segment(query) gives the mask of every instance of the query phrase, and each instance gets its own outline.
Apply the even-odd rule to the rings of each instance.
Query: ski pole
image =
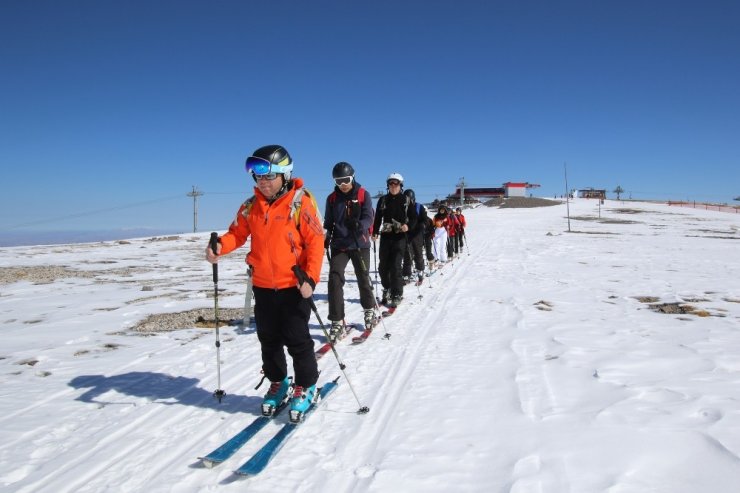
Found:
[[[378,286],[378,272],[377,259],[376,240],[372,238],[373,248],[373,252],[375,268],[374,276],[375,278],[375,288],[376,306],[378,305],[377,301],[378,291],[377,292]]]
[[[350,380],[345,371],[346,366],[342,361],[333,343],[330,338],[325,326],[319,314],[313,298],[313,295],[307,299],[313,312],[317,319],[325,335],[329,341],[331,349],[348,384],[360,408],[357,412],[357,414],[365,414],[369,412],[369,407],[362,405],[352,385]],[[299,265],[294,265],[292,269],[300,284],[308,281],[308,275],[301,269]]]
[[[384,330],[386,330],[384,337],[384,339],[389,339],[391,335],[387,330],[387,328],[384,319],[381,314],[381,310],[378,302],[377,295],[377,284],[376,286],[376,295],[374,298],[375,307],[376,311],[376,317],[378,317],[383,326]],[[360,261],[361,266],[363,270],[366,274],[369,281],[369,272],[360,251],[359,241],[357,237],[357,233],[356,231],[354,237]],[[377,268],[376,270],[376,283],[377,281]]]
[[[352,385],[350,380],[345,371],[346,366],[341,359],[319,314],[312,295],[307,300],[314,314],[319,322],[321,328],[327,340],[329,341],[331,349],[338,363],[339,367],[345,378],[360,408],[358,409],[357,414],[365,414],[369,412],[369,407],[362,405]],[[292,233],[290,231],[288,235],[292,250],[296,259],[296,264],[291,268],[299,282],[299,286],[308,281],[308,276],[301,268],[299,264],[299,258],[295,246]]]
[[[226,393],[221,388],[220,354],[219,314],[218,299],[218,263],[216,262],[212,264],[212,268],[214,288],[214,314],[215,322],[216,344],[215,342],[217,357],[217,390],[212,394],[220,403]],[[215,256],[217,255],[218,235],[216,232],[212,232],[210,239],[210,247]]]
[[[252,279],[253,269],[251,265],[247,265],[247,283],[245,295],[245,301],[242,325],[245,330],[250,324],[252,316],[251,306],[252,304],[252,296],[253,284]]]
[[[329,262],[331,262],[330,249],[328,245],[326,248],[325,246],[326,257]],[[331,241],[331,237],[333,236],[333,227],[331,231],[328,231],[328,236],[329,242],[325,244],[330,245]]]

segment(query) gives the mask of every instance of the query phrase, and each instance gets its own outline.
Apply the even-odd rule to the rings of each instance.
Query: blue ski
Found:
[[[241,431],[235,435],[219,447],[207,455],[200,458],[206,467],[211,468],[223,462],[229,458],[259,432],[268,423],[278,415],[283,409],[287,407],[289,400],[285,400],[281,405],[276,408],[272,416],[262,416],[258,417]]]
[[[238,475],[252,476],[256,475],[263,471],[287,441],[288,437],[301,425],[299,424],[290,422],[285,424],[270,440],[245,463],[235,471]],[[327,383],[319,389],[319,400],[310,406],[304,415],[304,418],[308,417],[337,386],[337,379]]]

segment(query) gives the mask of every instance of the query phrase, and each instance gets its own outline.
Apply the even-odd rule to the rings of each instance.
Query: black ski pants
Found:
[[[379,259],[379,263],[378,268],[380,275],[383,288],[389,290],[391,297],[403,296],[402,262],[406,251],[407,245],[405,234],[401,234],[387,233],[380,236]]]
[[[412,276],[412,262],[417,271],[425,271],[425,263],[423,253],[423,234],[420,233],[415,236],[408,238],[408,247],[404,256],[403,269],[403,276]]]
[[[360,296],[360,301],[363,309],[372,309],[375,305],[375,300],[369,274],[370,256],[369,248],[340,251],[333,249],[331,253],[328,288],[329,314],[327,318],[331,321],[341,321],[345,318],[344,303],[345,270],[350,260],[351,260],[357,280]]]
[[[425,232],[423,235],[424,247],[426,251],[426,257],[427,261],[432,261],[435,257],[433,252],[432,239],[432,235]]]
[[[308,324],[311,310],[309,300],[302,297],[297,288],[275,289],[253,287],[255,303],[255,318],[258,338],[261,346],[263,369],[265,376],[272,382],[283,380],[288,374],[287,364],[284,346],[292,358],[295,384],[304,387],[314,385],[318,379],[318,372],[313,340],[310,334]]]

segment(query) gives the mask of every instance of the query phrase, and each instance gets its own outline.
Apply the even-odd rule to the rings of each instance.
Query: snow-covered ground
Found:
[[[600,212],[595,201],[580,200],[570,204],[572,233],[567,233],[566,205],[531,209],[478,209],[467,212],[469,242],[462,255],[419,287],[406,286],[404,303],[364,345],[352,346],[346,339],[337,347],[360,404],[343,378],[337,391],[301,427],[265,472],[252,479],[236,479],[231,472],[260,447],[280,423],[273,423],[231,459],[214,469],[204,468],[198,460],[259,415],[261,398],[259,345],[253,327],[230,326],[221,328],[222,386],[228,396],[220,405],[211,395],[217,387],[214,330],[191,324],[181,330],[140,335],[130,330],[149,315],[175,314],[198,308],[213,312],[212,268],[202,259],[208,233],[122,242],[0,249],[0,487],[13,492],[369,491],[592,492],[737,492],[740,484],[740,215],[643,203],[607,201]],[[245,277],[242,250],[220,261],[219,303],[222,310],[243,307]],[[347,312],[351,322],[362,318],[354,277],[348,269]],[[331,353],[320,361],[323,382],[342,375]],[[326,282],[319,284],[316,296],[319,312],[326,322]],[[314,316],[310,325],[318,343],[324,337]],[[371,409],[367,415],[355,414],[361,404]]]

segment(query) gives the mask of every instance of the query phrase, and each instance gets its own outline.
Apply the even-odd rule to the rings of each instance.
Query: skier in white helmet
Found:
[[[401,301],[403,297],[403,291],[402,262],[407,250],[407,232],[415,227],[417,220],[417,214],[408,197],[402,193],[403,185],[403,176],[395,172],[388,176],[387,181],[388,193],[379,198],[376,208],[373,230],[373,240],[380,236],[379,257],[379,263],[378,268],[383,288],[382,303],[390,307],[396,307]]]

